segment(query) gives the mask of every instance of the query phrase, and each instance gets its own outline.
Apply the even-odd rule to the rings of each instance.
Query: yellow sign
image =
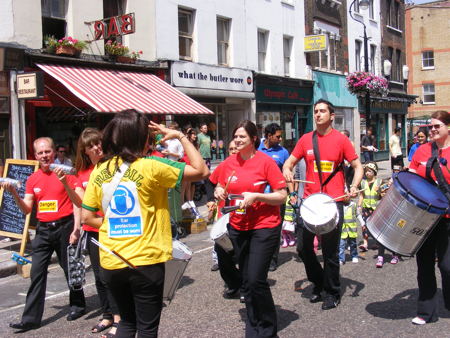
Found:
[[[43,213],[50,212],[57,212],[58,210],[58,201],[56,200],[46,200],[44,201],[40,201],[39,204],[38,208],[39,212]]]
[[[321,169],[322,172],[325,173],[329,173],[333,172],[334,168],[334,162],[332,161],[320,161]],[[316,162],[314,162],[314,172],[318,172]]]
[[[42,97],[44,93],[43,90],[44,85],[43,84],[43,78],[41,72],[32,72],[28,73],[17,74],[17,97],[20,99],[24,99],[37,98]]]
[[[304,39],[304,52],[313,52],[317,51],[326,50],[327,48],[327,38],[325,34],[320,34],[322,35],[313,35],[305,36]]]
[[[397,222],[397,226],[401,228],[402,228],[406,225],[407,221],[403,219],[401,219]]]

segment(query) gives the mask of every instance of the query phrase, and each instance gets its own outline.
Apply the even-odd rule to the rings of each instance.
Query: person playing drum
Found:
[[[417,275],[419,294],[417,312],[417,316],[412,319],[412,323],[418,325],[434,322],[438,320],[438,306],[439,304],[435,271],[436,255],[442,279],[442,291],[444,298],[445,309],[450,310],[450,215],[446,214],[436,225],[417,253],[416,258],[418,268]],[[449,199],[449,191],[450,173],[449,169],[450,155],[450,138],[449,134],[450,118],[449,112],[445,111],[437,111],[431,114],[430,138],[430,142],[422,145],[415,152],[410,165],[409,170],[416,173],[421,176],[437,183],[439,187]]]
[[[260,142],[255,124],[247,119],[238,123],[233,132],[234,140],[239,153],[229,157],[214,170],[218,183],[215,189],[215,197],[219,200],[225,200],[229,194],[239,194],[243,197],[232,201],[241,207],[230,214],[230,222],[228,226],[228,232],[238,259],[240,270],[242,274],[245,302],[247,311],[246,332],[246,337],[277,337],[277,316],[275,306],[267,279],[270,263],[273,255],[279,244],[281,228],[280,205],[285,202],[287,196],[285,180],[275,161],[269,155],[257,150]],[[272,192],[264,193],[266,185],[270,185]]]
[[[361,163],[349,139],[331,126],[335,116],[333,105],[329,102],[321,99],[314,104],[314,118],[317,127],[315,131],[303,135],[297,143],[292,153],[283,166],[283,173],[287,182],[292,182],[293,178],[292,171],[296,163],[304,157],[306,162],[306,180],[315,183],[307,183],[305,187],[304,198],[316,193],[323,192],[334,198],[342,196],[337,201],[339,216],[339,220],[335,229],[323,235],[321,244],[324,262],[324,267],[321,266],[313,249],[313,242],[315,234],[303,228],[299,230],[297,250],[305,265],[308,280],[314,284],[313,294],[310,299],[311,304],[322,301],[322,291],[326,291],[322,306],[324,310],[336,308],[340,301],[339,261],[338,254],[343,214],[344,177],[342,167],[344,159],[348,161],[355,171],[349,194],[352,198],[357,196],[357,188],[363,176],[363,171]],[[312,140],[317,136],[317,143]],[[316,143],[316,148],[312,145]]]

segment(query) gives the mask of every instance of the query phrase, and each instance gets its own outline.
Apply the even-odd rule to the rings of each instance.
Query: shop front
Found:
[[[163,68],[134,65],[120,65],[107,62],[93,62],[89,60],[71,60],[70,58],[41,55],[35,52],[29,56],[27,71],[42,72],[44,80],[44,97],[24,100],[22,104],[24,108],[26,118],[25,123],[26,132],[27,158],[33,158],[32,142],[36,137],[47,136],[52,137],[56,144],[61,144],[69,150],[70,156],[74,156],[76,149],[76,143],[80,133],[86,127],[94,127],[101,129],[111,120],[115,113],[128,109],[133,109],[150,115],[151,119],[158,123],[164,121],[166,116],[187,115],[213,115],[212,111],[193,100],[186,95],[175,89],[163,80],[165,72]]]
[[[347,83],[345,76],[340,74],[317,71],[313,71],[313,79],[315,80],[314,95],[314,102],[320,99],[324,99],[332,103],[335,107],[335,117],[333,127],[339,131],[348,130],[350,134],[350,138],[354,143],[357,153],[359,153],[360,145],[360,117],[357,110],[358,102],[356,96],[349,92],[346,85]]]
[[[281,126],[283,133],[283,138],[282,145],[291,153],[298,139],[305,133],[312,130],[312,108],[313,86],[314,82],[310,80],[296,79],[266,75],[264,74],[255,74],[255,81],[256,105],[256,123],[262,138],[264,135],[264,128],[271,123],[276,123]]]
[[[175,61],[170,64],[170,72],[171,84],[176,88],[212,111],[215,115],[177,116],[167,116],[175,121],[183,128],[190,127],[199,128],[201,123],[206,123],[208,127],[208,133],[213,141],[212,146],[212,160],[222,160],[225,156],[225,151],[228,143],[232,138],[232,130],[237,123],[244,119],[254,120],[254,109],[251,103],[254,97],[253,88],[253,75],[251,71],[242,69],[199,64],[193,62]]]

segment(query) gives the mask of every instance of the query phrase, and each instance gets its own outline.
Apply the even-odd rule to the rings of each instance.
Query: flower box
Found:
[[[136,59],[133,58],[128,56],[123,56],[117,55],[116,57],[116,61],[120,63],[125,63],[132,64],[136,63]]]
[[[79,57],[81,54],[81,50],[76,48],[72,46],[66,46],[62,45],[56,47],[55,52],[58,55],[70,56],[75,57]]]

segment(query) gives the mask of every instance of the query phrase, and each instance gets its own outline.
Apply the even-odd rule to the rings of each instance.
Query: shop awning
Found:
[[[168,84],[155,75],[148,73],[106,69],[102,69],[46,64],[37,64],[38,67],[57,80],[76,96],[98,112],[108,113],[121,111],[127,109],[135,109],[140,112],[154,114],[214,114],[213,112]]]

